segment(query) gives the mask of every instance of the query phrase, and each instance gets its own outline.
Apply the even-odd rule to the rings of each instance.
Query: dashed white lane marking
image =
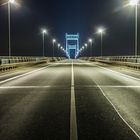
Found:
[[[115,106],[111,101],[106,95],[102,88],[94,81],[102,93],[103,95],[108,101],[112,106],[119,116],[123,121],[132,131],[140,140],[140,136],[139,135],[129,124],[123,117],[119,112]]]
[[[73,61],[72,62],[72,71],[71,86],[71,108],[70,112],[71,110],[70,115],[70,140],[78,140],[77,129],[77,122],[76,111],[75,96],[74,81],[74,74]]]

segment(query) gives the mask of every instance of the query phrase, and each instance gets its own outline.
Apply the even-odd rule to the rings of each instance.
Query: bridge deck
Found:
[[[136,140],[140,139],[140,109],[139,111],[140,103],[140,74],[132,71],[113,67],[106,65],[102,66],[95,63],[87,63],[86,61],[78,60],[64,60],[60,62],[30,69],[21,70],[19,69],[13,73],[9,73],[0,76],[0,139],[3,140],[76,140],[128,140]]]

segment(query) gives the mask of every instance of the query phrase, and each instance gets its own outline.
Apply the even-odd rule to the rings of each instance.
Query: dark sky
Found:
[[[42,55],[42,43],[41,28],[46,27],[49,31],[49,35],[46,42],[47,46],[46,51],[48,55],[51,55],[52,49],[51,51],[52,46],[51,41],[52,37],[54,37],[62,44],[64,44],[65,40],[64,36],[66,32],[69,33],[80,33],[80,45],[82,46],[87,40],[90,37],[94,38],[94,55],[99,55],[100,51],[100,40],[99,36],[95,34],[97,26],[103,26],[107,29],[103,39],[104,55],[132,55],[134,52],[134,8],[130,7],[123,7],[125,2],[122,0],[18,0],[20,7],[12,6],[11,20],[12,52],[13,55],[25,55],[23,56],[32,55]],[[7,6],[0,6],[0,55],[7,55],[8,51],[8,35],[7,12]],[[0,4],[1,3],[7,0],[0,0]]]

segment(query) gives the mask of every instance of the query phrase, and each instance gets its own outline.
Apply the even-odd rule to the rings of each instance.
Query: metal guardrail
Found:
[[[103,57],[83,57],[80,59],[91,61],[103,62],[104,63],[115,64],[129,67],[137,69],[140,69],[140,56],[134,57],[136,56],[105,56]]]
[[[94,59],[103,60],[110,61],[123,62],[137,63],[140,63],[140,56],[134,57],[136,56],[108,56],[106,57],[97,57]]]
[[[0,56],[0,71],[5,71],[17,68],[18,67],[30,64],[36,64],[40,63],[49,62],[59,61],[64,59],[66,58],[60,57],[56,57],[58,58],[54,57],[55,58],[49,57],[24,57],[18,56],[20,57],[16,56],[14,57]]]

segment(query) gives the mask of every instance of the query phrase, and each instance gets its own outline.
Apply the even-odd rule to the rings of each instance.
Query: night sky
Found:
[[[126,1],[120,0],[19,0],[17,1],[21,6],[12,6],[11,19],[12,55],[22,56],[26,56],[30,55],[37,56],[42,55],[42,41],[41,28],[45,27],[49,30],[49,34],[46,38],[46,55],[51,56],[52,49],[52,45],[51,40],[53,37],[64,46],[65,38],[65,33],[80,33],[80,43],[81,47],[84,43],[86,43],[89,37],[94,38],[94,42],[93,49],[96,56],[100,55],[100,36],[95,34],[97,27],[99,26],[103,26],[107,29],[103,39],[103,54],[111,56],[114,55],[133,55],[134,53],[134,7],[123,7]],[[7,10],[7,6],[0,6],[0,55],[8,55],[8,31]],[[7,0],[0,0],[1,4]],[[140,13],[140,9],[138,12]]]

